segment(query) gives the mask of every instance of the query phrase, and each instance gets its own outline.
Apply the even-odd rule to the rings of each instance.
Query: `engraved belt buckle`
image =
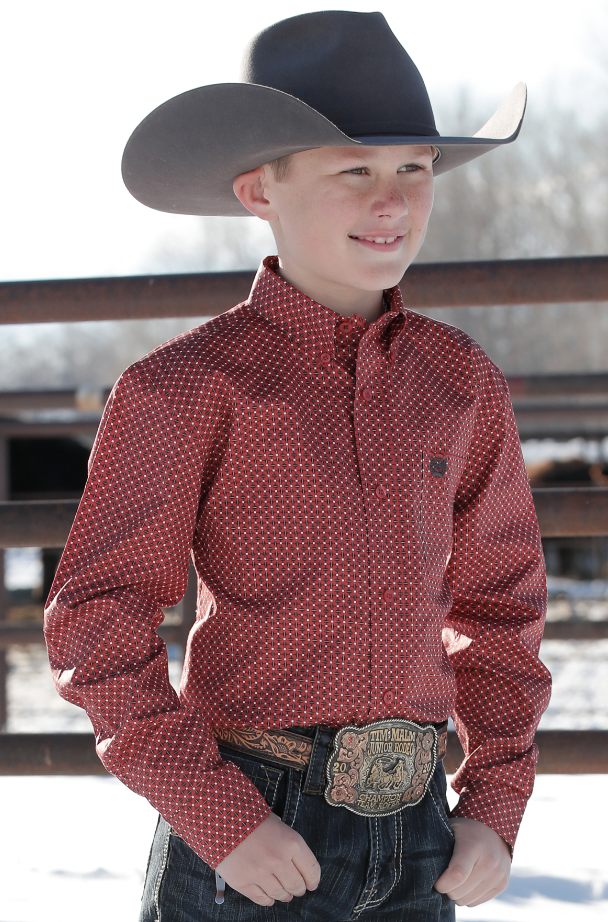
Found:
[[[422,726],[406,720],[389,720],[372,723],[363,727],[346,726],[337,732],[327,767],[327,783],[324,794],[326,801],[332,806],[343,807],[362,816],[380,816],[393,814],[409,806],[415,806],[423,799],[436,764],[438,739],[436,728],[431,725]]]

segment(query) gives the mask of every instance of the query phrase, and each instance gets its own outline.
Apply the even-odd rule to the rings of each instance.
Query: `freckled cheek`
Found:
[[[425,187],[418,190],[412,190],[411,194],[408,198],[408,205],[411,217],[416,226],[424,226],[429,218],[433,203],[433,186]]]

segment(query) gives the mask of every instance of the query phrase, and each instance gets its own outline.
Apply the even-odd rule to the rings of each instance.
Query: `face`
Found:
[[[258,204],[265,203],[256,213],[270,222],[276,240],[283,273],[288,280],[318,300],[317,291],[329,290],[322,304],[341,293],[352,300],[356,293],[379,292],[398,283],[422,244],[433,201],[432,146],[362,146],[338,148],[324,147],[291,155],[285,179],[278,181],[268,165],[245,176],[257,175]],[[235,191],[250,210],[252,203],[239,196],[237,179]]]

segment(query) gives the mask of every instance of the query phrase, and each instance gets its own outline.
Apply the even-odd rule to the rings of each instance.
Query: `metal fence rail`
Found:
[[[608,521],[608,488],[585,488],[563,489],[542,488],[532,491],[542,535],[546,537],[560,537],[602,535],[606,533]],[[0,548],[37,546],[61,548],[66,542],[78,505],[76,500],[58,501],[29,501],[0,503]],[[548,623],[544,635],[546,639],[600,639],[608,637],[608,621],[572,620]],[[7,623],[0,622],[0,651],[14,644],[43,643],[42,627],[36,625]],[[180,626],[164,625],[158,631],[165,641],[185,644],[187,633]]]
[[[532,491],[541,533],[544,537],[568,537],[605,535],[608,530],[608,488],[603,487],[579,488],[540,488]],[[0,548],[37,546],[42,547],[62,547],[66,542],[78,505],[76,500],[43,500],[39,501],[14,501],[0,503]]]
[[[64,734],[0,734],[0,775],[103,775],[107,774],[96,754],[94,736],[90,734]],[[538,772],[547,774],[608,773],[608,733],[601,731],[582,731],[546,730],[537,732],[535,740],[539,748]],[[453,773],[462,761],[463,752],[455,732],[450,731],[445,766],[447,773]]]
[[[11,282],[0,283],[0,323],[35,323],[57,321],[140,319],[217,315],[247,298],[254,276],[252,271],[87,279]],[[409,268],[400,284],[407,307],[420,308],[608,301],[608,256],[571,258],[416,264]]]

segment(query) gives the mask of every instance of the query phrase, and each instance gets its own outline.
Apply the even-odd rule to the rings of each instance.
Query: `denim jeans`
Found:
[[[222,756],[238,765],[258,788],[275,814],[301,834],[321,864],[321,880],[317,889],[286,903],[276,901],[272,907],[261,907],[227,886],[224,904],[215,904],[215,874],[171,828],[163,818],[159,819],[149,858],[139,922],[282,922],[346,922],[350,920],[382,920],[386,922],[454,922],[454,902],[433,889],[433,885],[448,865],[455,841],[446,814],[446,780],[442,762],[437,765],[427,794],[418,805],[389,816],[370,819],[330,805],[323,799],[325,754],[331,737],[327,730],[318,727],[315,747],[307,773],[266,763],[261,759],[219,747]]]

